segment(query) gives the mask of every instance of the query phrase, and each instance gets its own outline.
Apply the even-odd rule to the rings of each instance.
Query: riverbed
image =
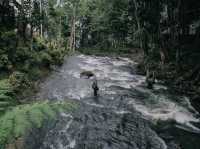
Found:
[[[55,69],[53,73],[40,84],[40,91],[33,97],[38,100],[51,100],[55,101],[72,100],[76,101],[80,105],[75,113],[71,114],[62,113],[57,123],[44,137],[39,149],[168,149],[200,149],[200,144],[199,113],[192,107],[189,98],[172,93],[168,87],[157,83],[152,91],[145,87],[145,76],[136,74],[136,68],[137,62],[128,58],[122,57],[107,57],[80,55],[75,55],[65,59],[63,66]],[[98,81],[99,93],[98,97],[93,97],[93,92],[91,86],[94,79],[81,78],[80,73],[84,71],[90,71],[94,73]]]

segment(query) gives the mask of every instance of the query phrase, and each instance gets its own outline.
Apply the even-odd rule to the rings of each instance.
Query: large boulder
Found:
[[[95,76],[95,74],[93,72],[89,71],[84,71],[80,73],[80,77],[83,78],[88,78],[88,79]]]

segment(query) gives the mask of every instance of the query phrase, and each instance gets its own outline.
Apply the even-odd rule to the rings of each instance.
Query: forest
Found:
[[[73,113],[78,109],[83,109],[82,104],[75,100],[63,100],[70,97],[65,94],[55,101],[46,96],[39,100],[34,98],[41,89],[41,81],[51,78],[53,72],[61,71],[66,67],[64,71],[73,72],[72,68],[75,65],[66,62],[72,56],[81,54],[88,57],[84,59],[93,60],[93,64],[103,57],[105,58],[110,57],[110,64],[115,57],[118,64],[127,57],[131,61],[137,61],[137,66],[131,66],[133,70],[137,72],[137,75],[146,76],[148,82],[148,74],[154,74],[157,82],[169,88],[170,96],[188,97],[190,102],[189,106],[193,107],[187,111],[192,112],[194,107],[196,113],[200,111],[200,0],[88,0],[0,0],[0,149],[31,149],[33,148],[50,149],[50,147],[39,146],[43,141],[35,143],[37,145],[31,148],[28,143],[38,140],[30,139],[41,130],[48,129],[44,125],[48,123],[56,123],[55,119],[59,119],[60,112]],[[187,135],[183,132],[186,138],[175,140],[166,142],[168,149],[199,149],[200,145],[196,135],[193,139],[193,134]],[[135,149],[164,149],[164,147],[155,147],[152,142],[148,144],[148,139],[146,145],[138,143],[123,147],[122,144],[117,147],[111,145],[109,149],[127,149],[131,147]],[[100,145],[97,137],[97,147],[86,145],[81,147],[81,140],[77,146],[68,146],[69,148],[90,149],[101,149],[106,148],[104,142]],[[72,87],[66,83],[62,93],[68,88]],[[146,98],[147,92],[136,98]],[[189,135],[193,142],[185,143]],[[92,115],[92,110],[86,106],[87,112]],[[119,72],[117,81],[121,81],[122,77]],[[153,90],[151,94],[156,94],[156,101],[159,96]],[[192,125],[185,122],[187,129]],[[62,147],[54,146],[55,149],[64,149]],[[81,93],[82,88],[74,91]],[[138,94],[135,90],[129,94]],[[100,85],[104,80],[99,78]],[[102,65],[101,71],[107,67]],[[159,124],[164,125],[159,118]],[[83,67],[85,72],[90,70]],[[56,86],[56,81],[51,87]],[[180,136],[183,131],[178,131]],[[52,92],[57,91],[54,87]],[[103,101],[107,96],[104,98],[98,100]],[[119,90],[124,91],[123,98],[125,93],[124,89]],[[125,86],[129,83],[125,81]],[[39,137],[44,137],[44,134]]]

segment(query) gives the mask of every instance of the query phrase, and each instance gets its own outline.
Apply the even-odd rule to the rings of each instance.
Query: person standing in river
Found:
[[[150,73],[149,69],[147,72],[146,81],[148,90],[149,89],[153,89],[153,85],[155,84],[155,72],[154,71]]]
[[[92,86],[93,92],[95,97],[99,96],[98,95],[98,91],[99,89],[97,80],[96,76],[94,76]]]
[[[92,85],[93,93],[96,98],[98,96],[98,92],[99,88],[98,86],[97,79],[94,73],[90,71],[84,71],[80,74],[80,78],[84,78],[91,79],[92,77],[92,82],[93,80]]]

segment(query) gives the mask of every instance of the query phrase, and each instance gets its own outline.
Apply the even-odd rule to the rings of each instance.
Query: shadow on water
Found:
[[[144,87],[145,77],[135,74],[134,69],[135,63],[129,59],[125,58],[114,58],[79,55],[68,58],[62,67],[43,82],[41,84],[41,91],[35,96],[38,99],[60,100],[67,99],[76,100],[80,105],[76,112],[70,115],[62,113],[56,124],[42,139],[42,143],[39,149],[168,149],[200,149],[199,124],[199,118],[198,113],[191,105],[188,98],[170,93],[166,86],[156,85],[154,90],[149,90]],[[88,79],[80,79],[80,73],[85,70],[94,72],[98,79],[98,84],[100,89],[98,97],[93,97],[91,86],[92,82]]]

